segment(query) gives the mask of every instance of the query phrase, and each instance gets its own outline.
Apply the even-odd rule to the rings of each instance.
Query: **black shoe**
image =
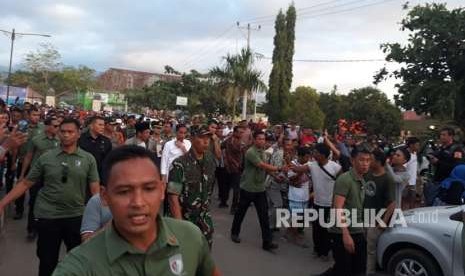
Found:
[[[30,241],[34,241],[36,239],[37,235],[38,234],[34,231],[30,231],[32,232],[28,232],[27,237],[28,240]]]
[[[236,210],[235,209],[231,209],[230,212],[231,215],[235,215]]]
[[[231,234],[231,240],[235,243],[240,243],[241,241],[241,240],[238,235],[235,235]]]
[[[16,213],[16,215],[12,218],[15,220],[21,220],[23,217],[23,213]]]
[[[227,203],[220,203],[219,206],[219,208],[228,208],[229,207]]]
[[[264,244],[263,247],[262,245],[263,250],[268,251],[272,251],[278,248],[279,246],[276,244],[271,242],[271,243]]]

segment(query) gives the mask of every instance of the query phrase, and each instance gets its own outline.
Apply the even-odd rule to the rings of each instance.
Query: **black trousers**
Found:
[[[40,261],[39,266],[39,276],[51,276],[57,265],[59,257],[60,246],[63,240],[68,252],[81,243],[80,231],[82,216],[78,217],[57,219],[38,219],[37,228],[38,228],[37,255]]]
[[[20,173],[21,173],[22,163],[20,162],[17,163],[17,168],[15,171],[11,170],[12,162],[11,156],[8,155],[7,160],[7,170],[5,175],[6,193],[8,193],[12,190],[16,177],[20,178],[19,177]],[[21,216],[24,212],[24,209],[25,195],[22,195],[22,196],[16,199],[15,202],[15,210],[16,214],[21,214]]]
[[[231,208],[232,211],[236,211],[239,203],[240,189],[240,183],[241,173],[228,173],[225,169],[224,174],[224,185],[222,190],[220,190],[220,198],[221,202],[227,203],[229,199],[230,190],[232,189],[233,193]]]
[[[248,192],[240,188],[240,196],[238,208],[235,214],[231,230],[231,235],[240,235],[241,225],[249,207],[252,202],[255,206],[261,228],[263,244],[264,246],[269,245],[272,241],[272,235],[269,224],[268,213],[268,208],[267,201],[266,192]]]
[[[35,183],[29,190],[29,203],[28,201],[29,206],[28,217],[27,230],[29,233],[32,232],[37,232],[37,222],[34,216],[34,207],[38,192],[42,187],[43,183]]]
[[[355,245],[355,253],[353,254],[348,253],[344,247],[342,236],[342,234],[332,234],[333,246],[333,255],[335,262],[332,271],[332,275],[343,275],[352,276],[365,275],[366,269],[367,252],[366,249],[367,247],[365,235],[362,233],[358,234],[351,234],[353,240]]]
[[[226,180],[226,169],[223,167],[217,167],[215,172],[218,186],[218,197],[220,201],[221,204],[226,204],[227,202],[228,196],[225,194],[229,192],[227,185],[228,184]]]
[[[329,252],[331,248],[331,239],[327,228],[322,227],[320,223],[320,213],[322,213],[324,222],[328,223],[330,211],[330,207],[319,206],[315,204],[314,208],[318,213],[318,219],[312,223],[312,235],[314,247],[314,250],[318,256],[328,256]]]

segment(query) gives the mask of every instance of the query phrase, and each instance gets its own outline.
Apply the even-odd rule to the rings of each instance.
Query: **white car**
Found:
[[[464,241],[462,241],[463,217],[463,206],[445,206],[441,207],[431,207],[414,209],[403,212],[408,227],[397,226],[387,229],[380,237],[378,241],[377,254],[378,264],[391,275],[402,276],[414,275],[423,276],[460,276],[465,275],[464,271],[463,262]]]

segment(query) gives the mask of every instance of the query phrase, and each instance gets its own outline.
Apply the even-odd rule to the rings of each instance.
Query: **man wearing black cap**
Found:
[[[213,226],[212,219],[210,215],[210,203],[213,186],[215,182],[215,175],[216,165],[215,158],[210,151],[208,151],[211,133],[206,126],[199,125],[191,127],[192,146],[188,153],[174,160],[169,175],[169,180],[167,188],[170,213],[174,218],[188,220],[198,226],[206,238],[211,248],[213,235]]]

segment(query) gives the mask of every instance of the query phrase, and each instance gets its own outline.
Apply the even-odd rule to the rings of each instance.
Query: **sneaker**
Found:
[[[262,245],[263,250],[272,252],[274,250],[278,248],[279,246],[276,244],[271,242],[271,243],[264,244],[263,247]]]
[[[231,240],[235,243],[240,243],[241,241],[241,240],[238,235],[235,235],[231,234]]]

